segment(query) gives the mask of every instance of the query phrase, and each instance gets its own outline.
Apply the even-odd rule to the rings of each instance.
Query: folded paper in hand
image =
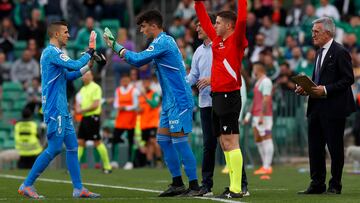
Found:
[[[300,75],[295,76],[291,78],[296,84],[300,86],[304,89],[306,93],[312,97],[318,97],[313,94],[312,87],[316,87],[317,86],[308,76],[300,74]]]

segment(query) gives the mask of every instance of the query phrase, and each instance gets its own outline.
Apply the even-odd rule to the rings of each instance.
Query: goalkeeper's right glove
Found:
[[[124,47],[116,42],[115,38],[111,32],[109,28],[106,27],[104,30],[104,34],[103,36],[105,40],[107,45],[113,49],[116,53],[120,53],[124,48]]]

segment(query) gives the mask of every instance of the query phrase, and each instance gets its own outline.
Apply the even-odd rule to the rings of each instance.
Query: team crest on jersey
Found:
[[[64,61],[68,61],[70,58],[65,54],[60,54],[60,58]]]
[[[154,50],[154,46],[152,45],[150,46],[145,50],[149,51],[153,51]]]

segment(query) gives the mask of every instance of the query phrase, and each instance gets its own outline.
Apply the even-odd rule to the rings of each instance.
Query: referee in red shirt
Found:
[[[248,44],[245,36],[246,22],[247,4],[246,0],[238,0],[238,17],[233,11],[222,11],[217,14],[216,22],[214,28],[209,18],[204,5],[202,1],[196,0],[195,5],[195,9],[201,25],[204,30],[213,43],[212,47],[213,55],[213,62],[211,72],[211,78],[212,100],[213,108],[212,113],[213,127],[216,136],[219,136],[219,142],[224,152],[226,163],[229,169],[230,183],[230,187],[226,187],[224,193],[218,197],[223,198],[241,198],[243,195],[241,191],[241,184],[243,160],[239,144],[239,129],[238,120],[241,108],[241,97],[240,93],[241,81],[241,62],[244,54],[244,50]]]

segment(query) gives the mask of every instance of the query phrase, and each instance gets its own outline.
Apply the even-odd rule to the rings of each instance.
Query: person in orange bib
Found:
[[[122,134],[126,131],[128,140],[128,162],[125,164],[124,169],[129,170],[133,168],[133,164],[131,159],[132,155],[132,150],[134,142],[134,134],[136,123],[137,112],[139,104],[138,98],[139,96],[139,90],[132,84],[130,84],[130,78],[128,75],[124,75],[121,79],[120,83],[120,87],[117,88],[115,92],[114,107],[118,112],[115,121],[115,127],[113,137],[113,143],[112,152],[114,157],[114,150],[117,146],[117,144],[123,142],[122,137],[121,139]]]
[[[141,130],[142,140],[145,141],[147,164],[150,167],[155,160],[156,167],[161,167],[162,162],[161,161],[161,150],[156,140],[156,134],[159,123],[160,112],[160,108],[159,104],[160,102],[160,95],[151,89],[151,78],[145,78],[142,83],[143,88],[139,97],[139,101],[140,109],[139,107],[140,122],[140,126]]]

